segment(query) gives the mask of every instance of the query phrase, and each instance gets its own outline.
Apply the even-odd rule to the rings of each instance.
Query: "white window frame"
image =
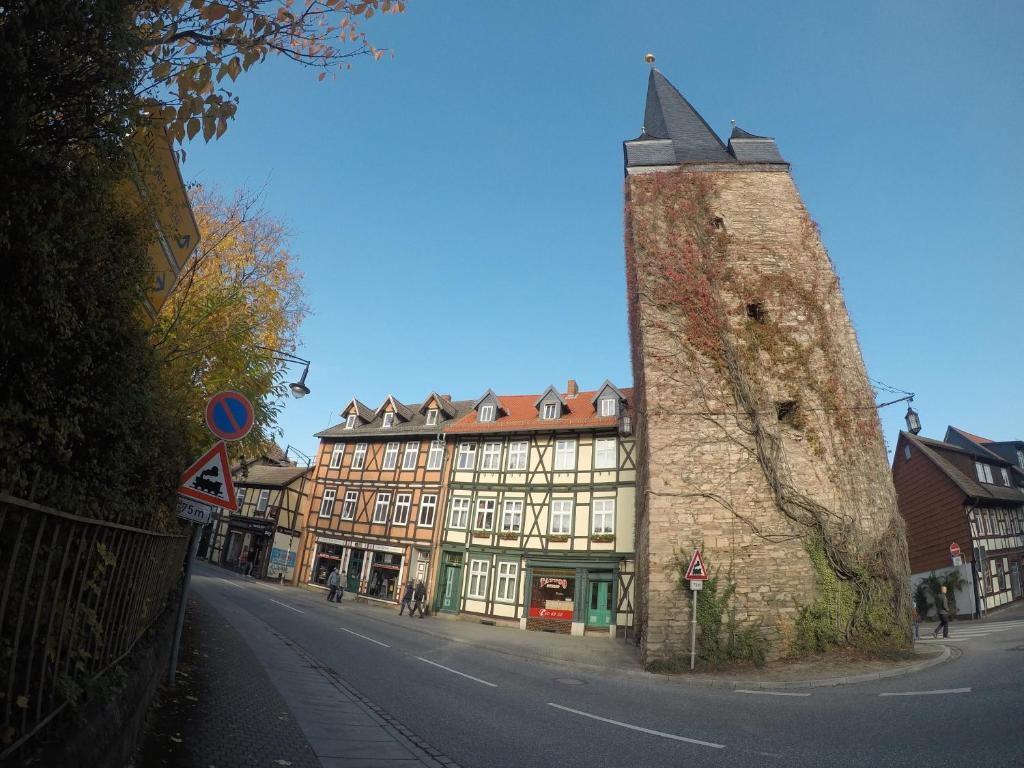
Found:
[[[574,502],[570,499],[556,499],[551,501],[549,508],[549,533],[552,535],[571,535],[573,524],[573,512]],[[559,520],[565,519],[564,525],[559,525],[556,530],[555,524],[556,518]],[[556,504],[558,508],[556,511]]]
[[[378,492],[376,497],[372,523],[379,524],[383,524],[387,522],[388,513],[388,509],[390,505],[391,492]]]
[[[459,445],[457,457],[456,468],[463,471],[475,469],[477,447],[477,443],[473,442],[463,443]]]
[[[592,534],[603,535],[614,534],[615,526],[615,498],[595,498],[592,502]],[[599,518],[603,524],[599,525]]]
[[[1009,474],[1005,467],[1000,467],[1000,470],[1004,485],[1009,486],[1011,485]]]
[[[436,425],[438,421],[439,410],[435,408],[427,409],[426,420],[426,425],[431,426]]]
[[[617,415],[617,405],[615,397],[603,397],[599,399],[599,415],[602,417],[613,417]]]
[[[476,559],[471,559],[469,565],[469,577],[467,587],[467,598],[487,600],[487,584],[490,564],[488,560]]]
[[[412,493],[397,493],[393,520],[396,525],[405,525],[408,523],[412,505]]]
[[[509,443],[507,457],[507,471],[526,471],[528,466],[529,446],[528,441],[513,441]],[[513,462],[513,456],[517,457],[517,461]]]
[[[268,489],[261,489],[256,503],[255,510],[257,512],[264,512],[268,509],[270,490]]]
[[[614,469],[617,465],[616,455],[617,453],[617,439],[614,437],[596,437],[594,445],[594,457],[593,461],[594,469]],[[610,442],[610,457],[606,456],[602,462],[602,455],[609,452],[608,445]]]
[[[332,449],[329,468],[336,469],[340,467],[343,459],[345,447],[345,443],[335,443]]]
[[[394,421],[394,412],[385,412],[383,415],[382,428],[392,428]]]
[[[415,470],[417,464],[419,449],[419,444],[416,442],[408,442],[405,446],[403,454],[401,466],[402,470]],[[411,457],[411,466],[410,464]]]
[[[476,506],[476,510],[474,514],[474,521],[473,530],[478,531],[492,531],[494,526],[494,519],[497,506],[495,498],[478,498]],[[481,515],[484,515],[488,524],[481,526]]]
[[[515,603],[516,595],[519,577],[519,568],[516,562],[499,560],[497,564],[496,573],[496,583],[495,602]]]
[[[438,495],[436,494],[422,494],[417,520],[418,527],[432,527],[434,524]]]
[[[481,471],[499,471],[501,463],[501,442],[485,442],[481,454],[481,462],[480,467]]]
[[[357,414],[351,413],[346,418],[346,422],[345,429],[353,429],[356,425]]]
[[[358,493],[354,490],[350,490],[346,492],[343,504],[341,519],[349,521],[354,519],[358,500]]]
[[[553,420],[558,418],[558,409],[557,411],[558,404],[553,402],[547,402],[542,404],[542,411],[541,420]]]
[[[244,487],[239,487],[236,492],[236,499],[239,509],[241,509],[245,502],[246,494],[248,489]]]
[[[382,465],[382,470],[393,470],[397,467],[399,447],[399,442],[390,442],[386,444]]]
[[[321,518],[330,518],[332,515],[337,491],[333,488],[329,488],[324,490],[320,509],[318,515]]]
[[[360,470],[365,467],[365,461],[368,447],[368,443],[358,443],[355,447],[352,460],[351,469]]]
[[[494,421],[495,407],[493,404],[485,404],[480,407],[478,415],[478,422],[482,423]]]
[[[449,519],[449,528],[465,530],[469,522],[469,518],[471,509],[471,498],[464,496],[453,496],[451,500]]]
[[[426,465],[426,470],[440,470],[443,464],[444,450],[445,442],[440,440],[433,440],[430,445]]]
[[[524,503],[524,499],[506,499],[503,503],[501,521],[501,532],[521,532]]]
[[[571,471],[576,469],[576,439],[558,439],[555,444],[555,452],[554,467],[555,471]]]

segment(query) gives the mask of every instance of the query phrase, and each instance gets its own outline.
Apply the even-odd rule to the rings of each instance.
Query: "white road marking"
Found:
[[[807,692],[785,692],[769,690],[756,690],[738,689],[734,692],[741,693],[759,695],[789,696],[804,697],[811,696],[811,693]]]
[[[241,588],[239,585],[229,580],[219,577],[214,577],[221,581],[227,584],[236,588]]]
[[[724,749],[725,745],[690,738],[629,724],[549,702],[548,706],[585,717],[655,736],[718,749]]]
[[[479,683],[492,687],[498,687],[498,685],[487,681],[462,672],[421,657],[414,657],[419,660],[426,663]]]
[[[390,648],[391,646],[372,638],[354,631],[347,629],[343,627],[339,627],[341,630],[383,647]]]
[[[287,608],[293,611],[300,613],[304,613],[304,611],[295,608],[287,604],[271,598],[269,598],[270,602],[274,603]]]
[[[970,687],[962,688],[925,691],[895,692],[888,692],[879,694],[879,696],[906,696],[929,695],[937,695],[963,693],[972,692]]]

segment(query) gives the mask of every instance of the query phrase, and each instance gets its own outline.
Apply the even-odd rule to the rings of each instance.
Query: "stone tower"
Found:
[[[750,628],[766,640],[769,656],[848,644],[866,648],[906,647],[909,637],[909,578],[904,529],[899,516],[874,399],[836,275],[774,140],[734,128],[727,145],[658,70],[651,68],[642,135],[625,143],[625,239],[632,356],[641,469],[637,490],[637,561],[637,613],[645,664],[664,660],[688,650],[688,596],[681,593],[677,561],[700,544],[711,571],[736,585],[729,611],[738,628]]]

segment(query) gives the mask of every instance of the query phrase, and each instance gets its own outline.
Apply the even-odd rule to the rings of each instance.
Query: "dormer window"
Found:
[[[485,404],[480,407],[478,415],[478,422],[493,422],[494,418],[495,406],[492,404]]]
[[[552,420],[558,418],[557,409],[557,404],[552,402],[543,403],[541,418],[545,420]]]
[[[393,426],[394,418],[394,412],[386,412],[383,417],[383,428],[390,428]]]
[[[976,473],[979,481],[991,484],[993,484],[993,475],[990,466],[981,462],[975,462]]]
[[[1024,470],[1024,450],[1018,449],[1017,451],[1018,465]]]
[[[428,409],[426,416],[426,425],[432,426],[438,424],[438,409]]]
[[[1009,476],[1008,472],[1006,468],[1000,468],[1000,470],[1004,485],[1009,486],[1011,485]]]
[[[599,415],[602,417],[613,417],[617,415],[616,400],[611,397],[604,397],[599,400]]]
[[[348,429],[353,429],[356,425],[356,421],[357,417],[354,413],[347,416],[345,428]]]

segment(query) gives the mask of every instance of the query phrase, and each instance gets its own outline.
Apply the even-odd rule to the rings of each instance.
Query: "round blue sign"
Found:
[[[242,394],[234,391],[222,391],[213,396],[207,405],[206,414],[206,422],[209,429],[218,437],[227,441],[236,441],[245,437],[252,428],[254,420],[253,408],[249,400]]]

